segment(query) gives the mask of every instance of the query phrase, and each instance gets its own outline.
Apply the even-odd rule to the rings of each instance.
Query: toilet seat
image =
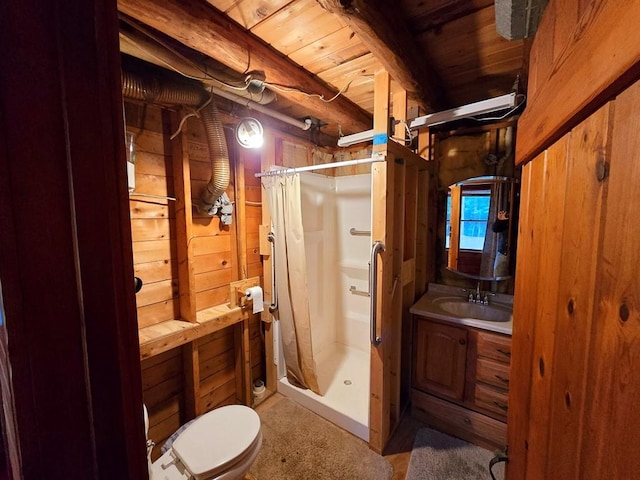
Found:
[[[172,451],[175,456],[191,475],[197,480],[211,479],[221,475],[228,470],[233,470],[234,465],[241,463],[249,456],[254,456],[261,445],[260,419],[255,411],[247,407],[239,405],[229,405],[211,411],[201,416],[179,435],[173,444]]]

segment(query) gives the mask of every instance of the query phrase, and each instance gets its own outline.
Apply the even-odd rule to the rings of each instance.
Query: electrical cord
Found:
[[[210,94],[209,99],[202,105],[198,108],[192,112],[185,115],[181,120],[178,127],[174,133],[170,137],[171,140],[174,140],[180,133],[186,120],[191,117],[195,117],[200,118],[200,112],[213,101],[213,94]]]
[[[356,79],[361,77],[365,77],[365,75],[361,75],[352,79],[339,90],[334,96],[327,100],[322,94],[310,93],[304,91],[296,87],[287,85],[278,84],[276,83],[264,82],[264,84],[274,90],[279,91],[285,93],[298,93],[306,96],[310,98],[315,97],[326,103],[330,103],[343,94]]]
[[[507,112],[501,116],[495,117],[468,117],[474,120],[483,122],[484,121],[497,121],[502,120],[510,116],[524,104],[526,100],[526,95],[522,94],[518,94],[515,99],[522,98],[522,99],[519,103]]]
[[[502,454],[497,454],[489,463],[489,472],[491,476],[492,480],[497,480],[493,472],[493,466],[498,463],[504,462],[506,463],[508,462],[508,458],[506,455]]]

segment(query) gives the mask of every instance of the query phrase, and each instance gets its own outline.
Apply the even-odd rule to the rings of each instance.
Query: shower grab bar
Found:
[[[356,230],[355,228],[351,228],[349,231],[349,233],[353,236],[371,236],[371,231]]]
[[[359,290],[354,286],[352,286],[354,285],[350,286],[349,290],[353,295],[357,295],[361,296],[370,297],[370,292],[367,292]]]
[[[370,340],[372,344],[378,346],[383,339],[377,335],[377,267],[378,254],[385,251],[384,243],[377,241],[372,244],[369,278],[370,302]]]
[[[277,288],[276,277],[275,250],[275,235],[272,231],[267,235],[267,239],[271,244],[271,271],[272,301],[269,307],[269,312],[274,313],[278,308]]]

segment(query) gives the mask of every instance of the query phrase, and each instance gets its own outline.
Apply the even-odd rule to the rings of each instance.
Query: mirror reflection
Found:
[[[481,280],[502,280],[510,278],[512,270],[511,253],[512,238],[515,234],[512,222],[517,180],[512,178],[496,176],[483,176],[465,180],[449,186],[447,201],[445,246],[447,253],[447,268],[461,275]]]

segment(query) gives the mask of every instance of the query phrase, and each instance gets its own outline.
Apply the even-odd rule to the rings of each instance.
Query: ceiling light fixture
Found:
[[[432,113],[413,119],[409,124],[409,130],[416,130],[424,127],[428,127],[475,116],[499,111],[507,109],[512,109],[516,107],[516,93],[512,93],[499,96],[447,110]],[[371,140],[374,138],[374,130],[365,131],[341,137],[338,140],[338,146],[345,147]]]
[[[251,149],[260,148],[264,142],[264,132],[261,123],[256,119],[252,117],[247,117],[240,119],[235,130],[236,141],[243,147]]]

